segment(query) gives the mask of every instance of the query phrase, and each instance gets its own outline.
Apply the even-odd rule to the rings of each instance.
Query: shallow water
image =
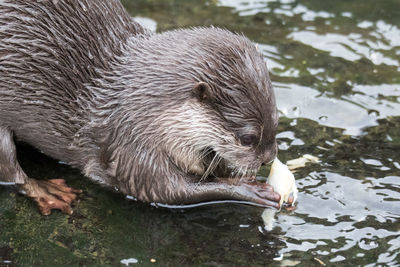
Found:
[[[261,215],[264,209],[237,204],[221,204],[184,210],[158,208],[132,201],[88,181],[76,171],[49,159],[26,146],[19,146],[20,162],[30,176],[41,178],[61,177],[67,179],[69,184],[85,191],[72,216],[63,215],[57,212],[48,217],[40,216],[33,203],[7,187],[0,187],[0,266],[75,265],[135,265],[136,260],[141,265],[150,265],[153,258],[160,266],[197,265],[226,266],[301,265],[400,265],[400,3],[396,0],[320,1],[316,0],[246,1],[131,0],[122,2],[140,22],[157,31],[200,25],[215,25],[243,33],[255,42],[263,52],[271,72],[281,116],[278,136],[281,160],[286,161],[308,153],[320,157],[321,163],[308,165],[295,173],[299,192],[299,202],[296,211],[282,211],[276,214],[275,228],[269,232],[265,230]],[[265,176],[268,170],[262,169],[259,176]]]

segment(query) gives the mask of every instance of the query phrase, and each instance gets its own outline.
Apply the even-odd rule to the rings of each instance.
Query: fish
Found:
[[[273,186],[275,192],[279,193],[281,195],[280,206],[282,206],[283,202],[288,202],[290,195],[293,195],[293,201],[291,205],[293,206],[297,199],[298,191],[293,173],[289,169],[286,165],[281,162],[278,158],[275,158],[271,167],[270,173],[267,180],[268,183]]]

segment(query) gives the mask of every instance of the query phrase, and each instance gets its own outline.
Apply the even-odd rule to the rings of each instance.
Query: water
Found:
[[[143,265],[158,264],[162,266],[201,265],[219,266],[312,265],[400,265],[400,10],[400,3],[396,0],[319,1],[315,0],[247,1],[132,0],[123,2],[133,16],[139,17],[141,22],[158,31],[198,25],[215,25],[243,33],[255,42],[265,55],[276,92],[281,118],[278,137],[280,150],[279,157],[283,162],[308,154],[319,157],[321,163],[308,165],[295,173],[299,192],[299,202],[296,210],[277,212],[275,228],[266,232],[261,215],[264,209],[244,205],[229,203],[204,206],[186,210],[159,208],[135,202],[83,179],[79,172],[49,159],[28,147],[20,146],[18,152],[23,167],[32,177],[45,178],[63,177],[73,186],[86,191],[71,217],[56,212],[49,217],[40,216],[32,202],[17,194],[10,188],[0,186],[0,266],[75,265]],[[266,176],[268,169],[262,169],[259,175]]]

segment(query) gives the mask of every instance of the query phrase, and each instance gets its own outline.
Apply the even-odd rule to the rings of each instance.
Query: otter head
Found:
[[[177,164],[184,167],[186,171],[205,176],[211,173],[220,176],[240,176],[254,174],[263,163],[268,163],[275,158],[277,151],[275,136],[278,122],[278,116],[275,99],[266,64],[262,55],[252,43],[246,38],[224,30],[213,29],[197,29],[194,36],[190,37],[189,51],[181,53],[190,53],[193,62],[185,72],[191,74],[192,81],[188,100],[177,108],[177,124],[176,139],[180,143],[171,155]]]

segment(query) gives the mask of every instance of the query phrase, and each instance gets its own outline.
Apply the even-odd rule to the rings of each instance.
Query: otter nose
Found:
[[[263,166],[268,165],[274,161],[275,157],[270,160],[262,163],[261,165]]]
[[[276,158],[278,150],[277,142],[275,141],[271,147],[271,149],[265,151],[264,156],[264,157],[262,165],[265,165],[269,164]]]

